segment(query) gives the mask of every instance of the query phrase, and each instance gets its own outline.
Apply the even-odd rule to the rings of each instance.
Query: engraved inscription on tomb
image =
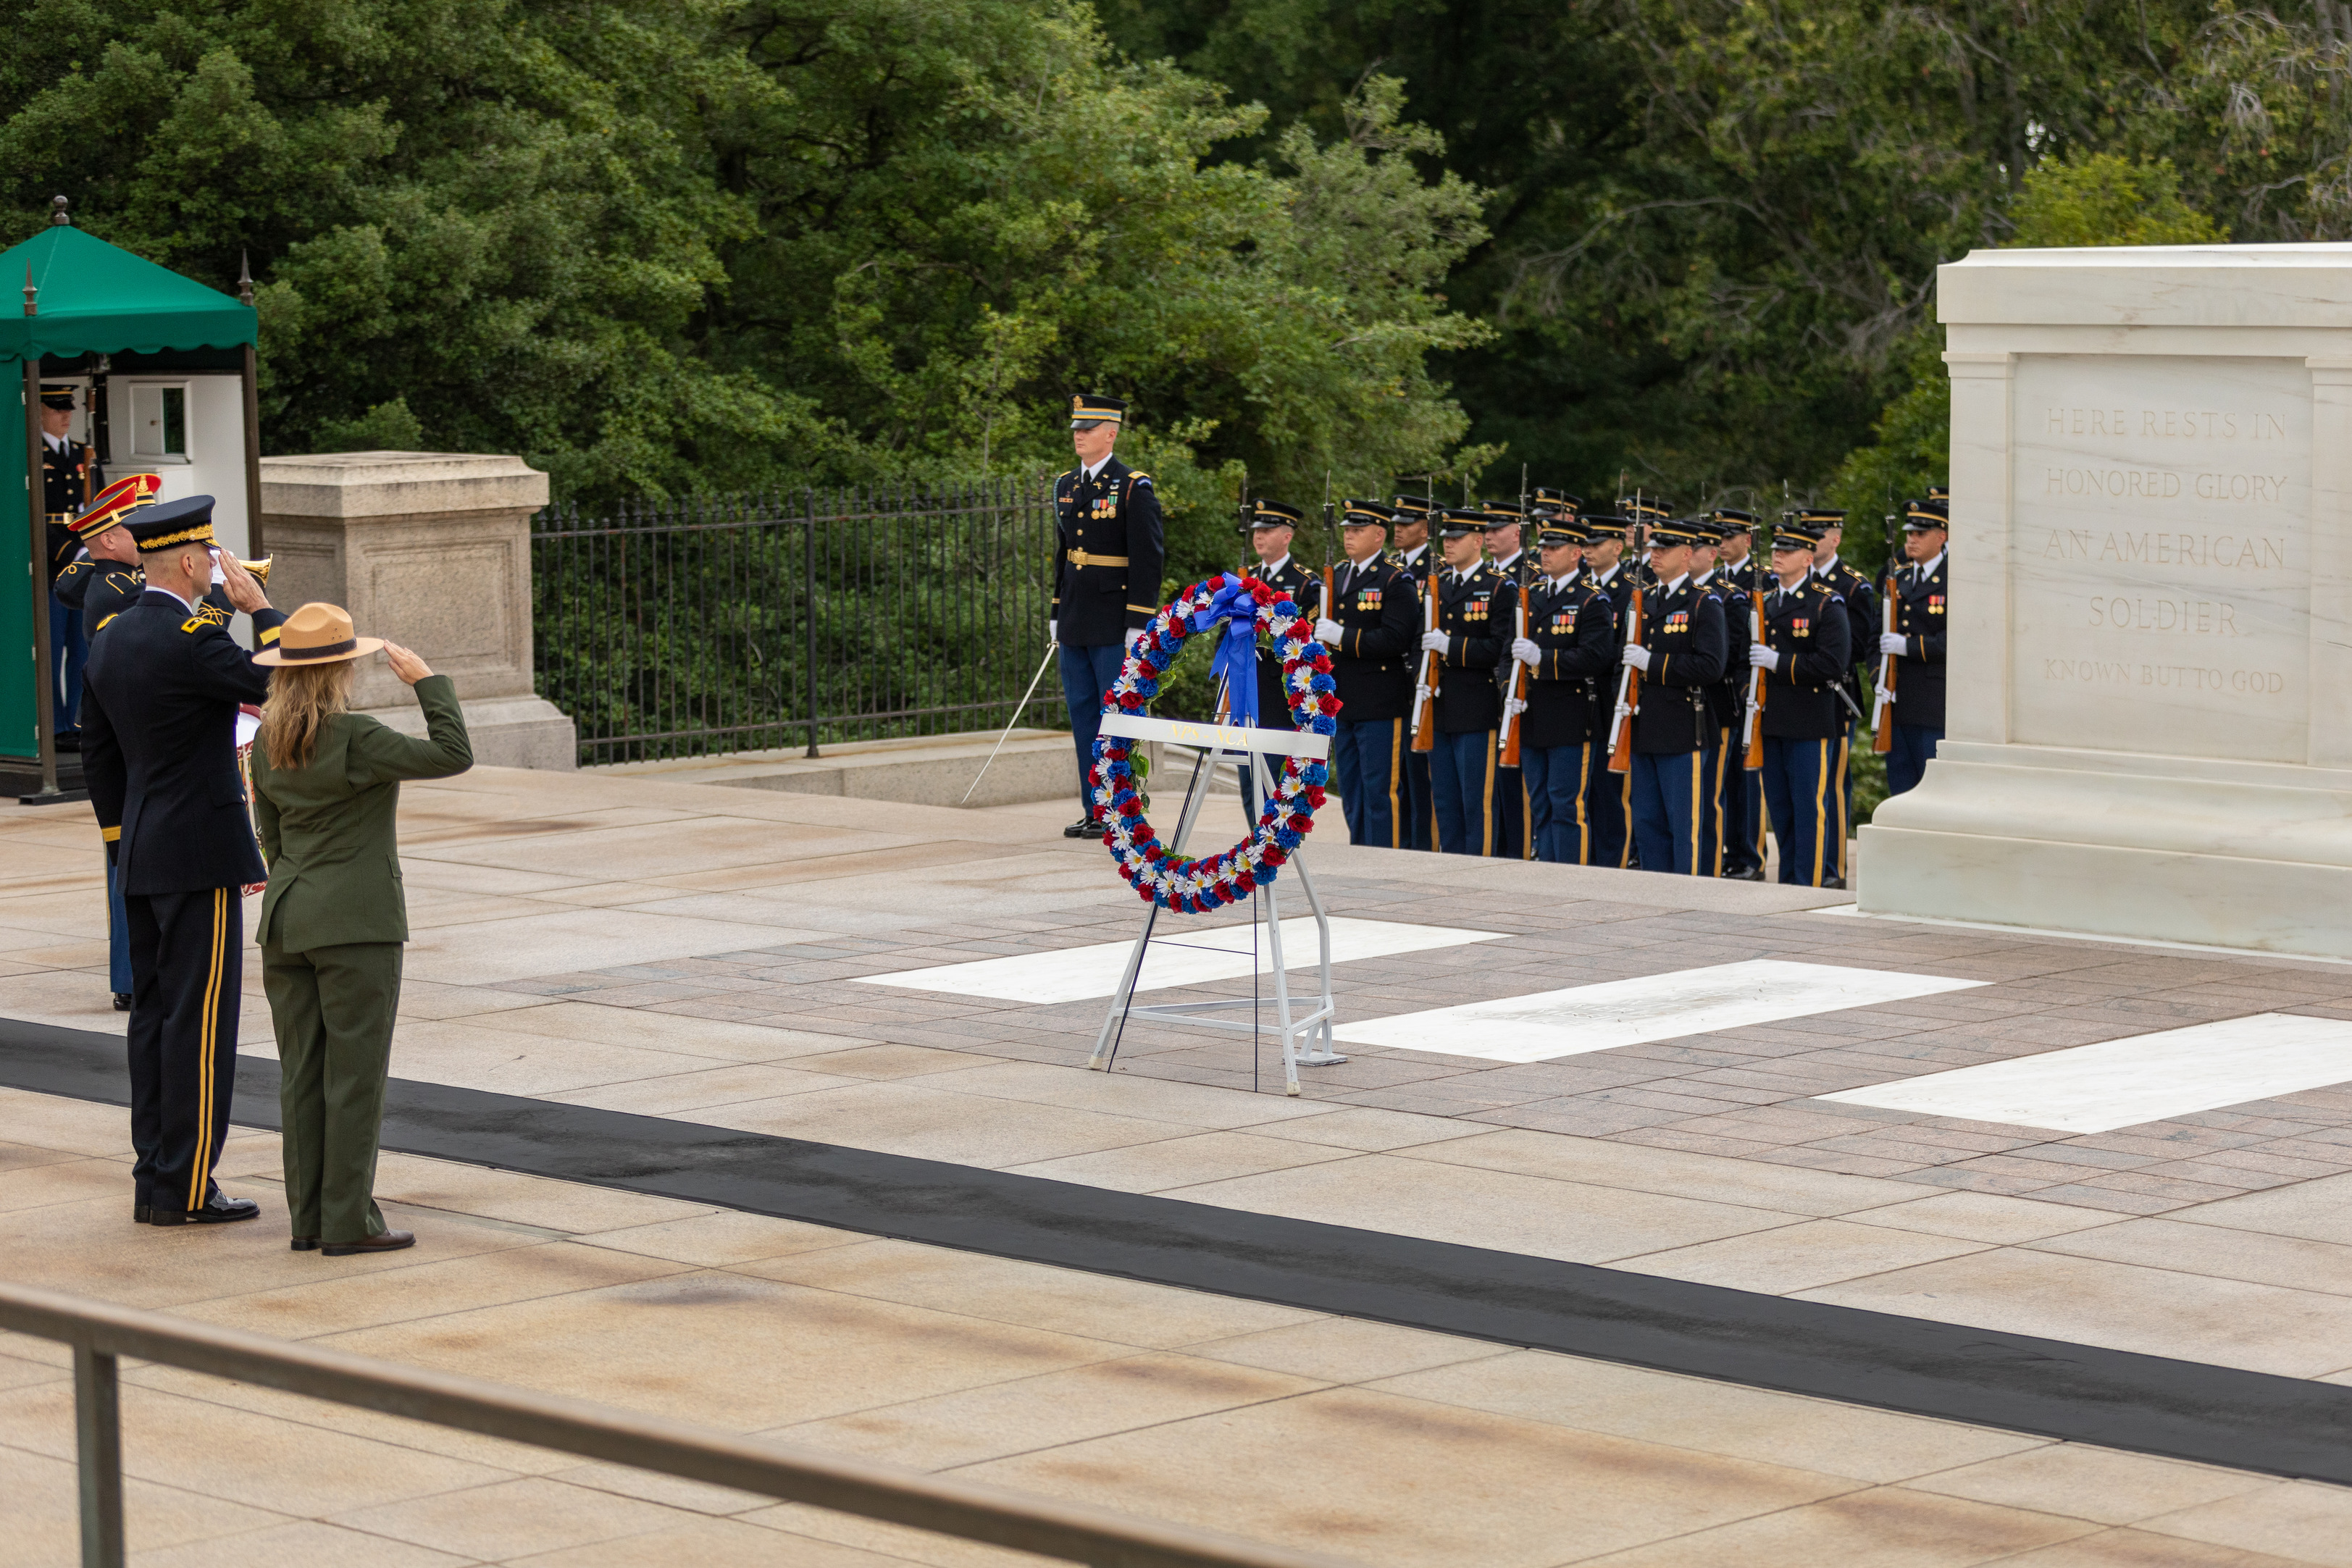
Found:
[[[2021,360],[2012,391],[2012,734],[2026,744],[2301,762],[2307,753],[2309,374],[2300,361],[2151,357],[2046,356]]]

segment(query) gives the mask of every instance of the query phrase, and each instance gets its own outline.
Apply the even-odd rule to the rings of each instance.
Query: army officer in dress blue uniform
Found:
[[[1390,509],[1394,519],[1391,558],[1411,577],[1417,603],[1414,624],[1416,634],[1426,625],[1424,609],[1431,572],[1436,569],[1438,553],[1432,534],[1432,523],[1439,508],[1431,497],[1415,495],[1394,495]],[[1407,735],[1404,770],[1406,811],[1402,833],[1403,847],[1432,852],[1436,848],[1435,818],[1431,784],[1430,754],[1412,749],[1412,735]],[[1420,661],[1412,660],[1417,672]]]
[[[1826,885],[1845,887],[1847,872],[1844,862],[1851,826],[1853,793],[1853,757],[1856,745],[1867,747],[1870,739],[1864,728],[1867,712],[1865,672],[1876,665],[1875,638],[1881,617],[1878,591],[1872,582],[1839,555],[1846,513],[1835,509],[1809,508],[1798,513],[1801,525],[1820,534],[1814,551],[1814,574],[1837,594],[1844,606],[1850,638],[1850,666],[1840,687],[1850,727],[1838,755],[1839,813],[1836,840],[1832,852],[1837,862],[1836,881]]]
[[[1816,526],[1793,518],[1784,521],[1771,540],[1776,581],[1766,598],[1764,641],[1750,645],[1749,663],[1768,671],[1763,721],[1763,765],[1760,780],[1778,848],[1780,883],[1820,886],[1839,886],[1835,835],[1842,833],[1845,812],[1838,797],[1837,757],[1846,743],[1847,711],[1836,689],[1850,669],[1851,645],[1846,608],[1839,595],[1814,570],[1813,554],[1822,538]]]
[[[1439,685],[1435,694],[1434,744],[1430,758],[1437,841],[1441,852],[1485,856],[1495,853],[1495,795],[1501,697],[1494,676],[1513,626],[1503,614],[1505,579],[1482,555],[1486,515],[1475,509],[1447,509],[1440,529],[1445,559],[1440,573],[1438,629],[1423,632],[1418,647],[1439,655]]]
[[[226,615],[202,602],[213,571],[212,497],[199,496],[142,509],[124,524],[137,542],[147,585],[139,601],[114,620],[96,645],[85,695],[85,762],[92,805],[114,855],[128,915],[133,988],[129,1024],[135,1218],[160,1226],[254,1218],[258,1205],[222,1195],[210,1177],[228,1121],[238,1023],[243,924],[240,888],[266,879],[236,755],[235,728],[239,705],[266,700],[267,674],[228,634]],[[283,620],[240,564],[223,556],[226,592],[268,641]]]
[[[1054,604],[1048,632],[1059,647],[1059,675],[1073,729],[1082,816],[1064,831],[1068,838],[1101,832],[1087,788],[1105,693],[1117,678],[1126,651],[1158,611],[1164,549],[1160,507],[1149,475],[1131,470],[1113,455],[1113,445],[1123,423],[1126,404],[1117,400],[1083,394],[1071,399],[1071,434],[1079,465],[1055,481],[1056,531]]]
[[[1609,683],[1618,662],[1614,616],[1607,595],[1581,574],[1583,530],[1573,515],[1556,515],[1541,520],[1536,538],[1542,574],[1530,589],[1528,631],[1507,652],[1528,669],[1529,680],[1517,723],[1535,859],[1565,863],[1592,863],[1592,826],[1588,808],[1593,744],[1613,696]]]
[[[1643,623],[1628,626],[1622,661],[1643,674],[1633,725],[1630,812],[1641,870],[1692,875],[1710,870],[1700,863],[1706,831],[1704,754],[1712,724],[1706,691],[1721,678],[1727,640],[1719,601],[1693,584],[1690,568],[1696,533],[1670,518],[1651,523],[1647,531],[1649,577],[1655,586],[1644,587]]]
[[[1911,564],[1896,579],[1895,632],[1879,633],[1878,651],[1895,656],[1895,710],[1891,747],[1885,761],[1888,793],[1900,794],[1916,786],[1936,752],[1945,729],[1946,669],[1948,505],[1941,499],[1906,502],[1905,550]]]
[[[51,678],[56,685],[55,728],[63,749],[79,745],[78,718],[88,650],[87,631],[78,607],[54,595],[58,578],[75,557],[78,547],[71,527],[72,519],[91,506],[105,479],[92,447],[70,439],[69,431],[76,402],[73,382],[41,382],[42,462],[47,564],[53,595],[50,623]]]
[[[1334,569],[1332,601],[1315,624],[1315,637],[1329,650],[1336,690],[1341,704],[1333,742],[1333,767],[1351,843],[1404,849],[1409,809],[1405,768],[1412,738],[1407,733],[1422,612],[1411,574],[1383,552],[1391,514],[1374,499],[1348,499],[1343,509],[1341,536],[1345,559]]]

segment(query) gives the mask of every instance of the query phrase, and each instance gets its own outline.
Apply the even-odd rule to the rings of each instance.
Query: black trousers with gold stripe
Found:
[[[211,1177],[226,1128],[235,1073],[242,952],[242,900],[237,888],[126,896],[133,988],[128,1029],[136,1201],[164,1210],[199,1209],[212,1195]]]

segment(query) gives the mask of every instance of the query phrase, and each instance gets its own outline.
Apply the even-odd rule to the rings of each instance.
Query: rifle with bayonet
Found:
[[[1609,771],[1625,773],[1631,769],[1633,722],[1641,702],[1641,673],[1629,663],[1621,663],[1620,679],[1609,740]],[[1637,490],[1627,531],[1633,574],[1625,633],[1620,643],[1622,662],[1623,646],[1639,641],[1644,631],[1644,580],[1648,524],[1642,518],[1643,506]]]
[[[1434,706],[1438,693],[1443,661],[1434,651],[1424,651],[1414,698],[1412,748],[1416,752],[1428,753],[1434,749]],[[1423,494],[1433,513],[1428,519],[1423,556],[1427,564],[1424,632],[1439,630],[1441,566],[1438,520],[1434,514],[1435,503],[1433,475],[1425,475]]]
[[[1513,768],[1521,766],[1521,727],[1517,721],[1527,699],[1529,670],[1514,653],[1505,693],[1506,702],[1502,723],[1499,766]],[[1521,522],[1520,561],[1514,570],[1517,598],[1514,643],[1527,639],[1530,608],[1525,557],[1530,547],[1529,526],[1527,516],[1527,467],[1523,463],[1519,499]]]
[[[1752,536],[1750,548],[1752,643],[1759,647],[1768,644],[1765,619],[1765,579],[1770,559],[1770,526],[1759,518]],[[1745,720],[1743,769],[1757,770],[1763,767],[1763,736],[1761,722],[1766,698],[1766,671],[1760,664],[1751,667]]]
[[[1895,717],[1896,666],[1894,654],[1881,651],[1875,680],[1875,697],[1872,720],[1873,732],[1872,751],[1879,755],[1891,751]],[[1885,571],[1883,580],[1882,636],[1892,634],[1896,631],[1898,518],[1891,514],[1885,517],[1887,543]]]

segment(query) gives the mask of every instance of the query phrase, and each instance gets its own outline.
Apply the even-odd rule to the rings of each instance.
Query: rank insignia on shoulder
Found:
[[[180,629],[185,633],[193,633],[208,627],[212,623],[200,614],[184,621]]]

